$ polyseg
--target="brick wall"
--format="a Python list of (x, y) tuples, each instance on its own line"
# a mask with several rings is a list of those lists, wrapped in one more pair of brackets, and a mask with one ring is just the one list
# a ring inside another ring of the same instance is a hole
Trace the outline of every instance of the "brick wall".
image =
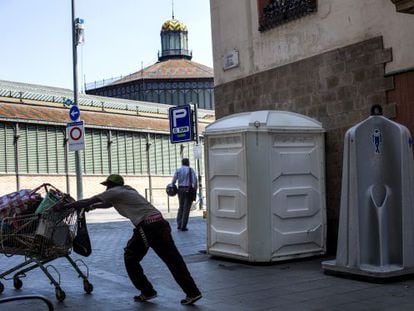
[(384, 49), (382, 37), (377, 37), (290, 64), (252, 75), (242, 79), (216, 86), (215, 91), (216, 115), (217, 119), (227, 115), (240, 112), (262, 110), (286, 110), (309, 116), (321, 122), (326, 131), (326, 178), (328, 233), (328, 249), (330, 253), (334, 252), (336, 245), (340, 198), (343, 143), (344, 134), (347, 129), (369, 116), (371, 106), (376, 103), (383, 106), (385, 116), (394, 117), (396, 113), (395, 104), (387, 104), (386, 91), (394, 89), (393, 77), (384, 77), (385, 63), (392, 61), (392, 54), (391, 49)]

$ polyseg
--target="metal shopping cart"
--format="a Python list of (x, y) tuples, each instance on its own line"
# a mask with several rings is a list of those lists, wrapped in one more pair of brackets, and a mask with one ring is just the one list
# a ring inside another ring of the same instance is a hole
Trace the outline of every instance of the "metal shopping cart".
[[(21, 278), (26, 276), (26, 273), (36, 268), (40, 268), (55, 287), (55, 293), (58, 301), (63, 301), (66, 295), (60, 286), (60, 275), (56, 267), (47, 264), (60, 257), (65, 257), (83, 280), (84, 291), (89, 294), (93, 291), (93, 286), (88, 280), (89, 271), (87, 265), (80, 259), (74, 261), (70, 255), (77, 229), (77, 220), (78, 214), (76, 210), (64, 208), (64, 204), (75, 201), (67, 194), (63, 193), (50, 184), (43, 184), (31, 192), (30, 195), (35, 195), (42, 198), (35, 211), (19, 215), (12, 215), (8, 217), (4, 217), (0, 222), (0, 253), (8, 257), (17, 255), (24, 256), (24, 261), (12, 268), (0, 274), (0, 280), (13, 280), (14, 288), (20, 289), (23, 284)], [(58, 281), (50, 274), (49, 269), (53, 269), (58, 276)], [(86, 275), (77, 267), (80, 262), (86, 269)], [(0, 293), (4, 291), (4, 286), (0, 281)], [(12, 277), (9, 276), (14, 273)]]

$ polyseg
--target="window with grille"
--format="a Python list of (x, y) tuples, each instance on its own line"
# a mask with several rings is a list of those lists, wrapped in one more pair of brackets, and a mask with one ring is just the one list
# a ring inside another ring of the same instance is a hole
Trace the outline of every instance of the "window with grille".
[(259, 27), (259, 31), (264, 31), (268, 30), (277, 26), (302, 17), (317, 11), (317, 0), (258, 0)]

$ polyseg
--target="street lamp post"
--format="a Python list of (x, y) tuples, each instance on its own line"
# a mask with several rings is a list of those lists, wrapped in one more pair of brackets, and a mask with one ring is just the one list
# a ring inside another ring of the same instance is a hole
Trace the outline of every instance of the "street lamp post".
[[(71, 0), (72, 14), (72, 41), (73, 63), (73, 87), (74, 105), (78, 106), (78, 91), (77, 70), (77, 46), (79, 43), (79, 33), (77, 27), (77, 20), (75, 20), (75, 0)], [(82, 171), (82, 166), (80, 150), (76, 150), (75, 153), (76, 178), (77, 192), (77, 198), (78, 200), (83, 198), (83, 194)]]

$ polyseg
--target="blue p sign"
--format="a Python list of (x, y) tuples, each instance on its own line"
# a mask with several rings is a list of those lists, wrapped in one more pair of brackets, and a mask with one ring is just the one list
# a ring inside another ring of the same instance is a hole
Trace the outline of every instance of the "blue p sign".
[(193, 140), (193, 126), (191, 110), (191, 105), (184, 105), (186, 106), (171, 107), (169, 110), (170, 132), (170, 139), (171, 143), (177, 143), (182, 142), (189, 141)]

